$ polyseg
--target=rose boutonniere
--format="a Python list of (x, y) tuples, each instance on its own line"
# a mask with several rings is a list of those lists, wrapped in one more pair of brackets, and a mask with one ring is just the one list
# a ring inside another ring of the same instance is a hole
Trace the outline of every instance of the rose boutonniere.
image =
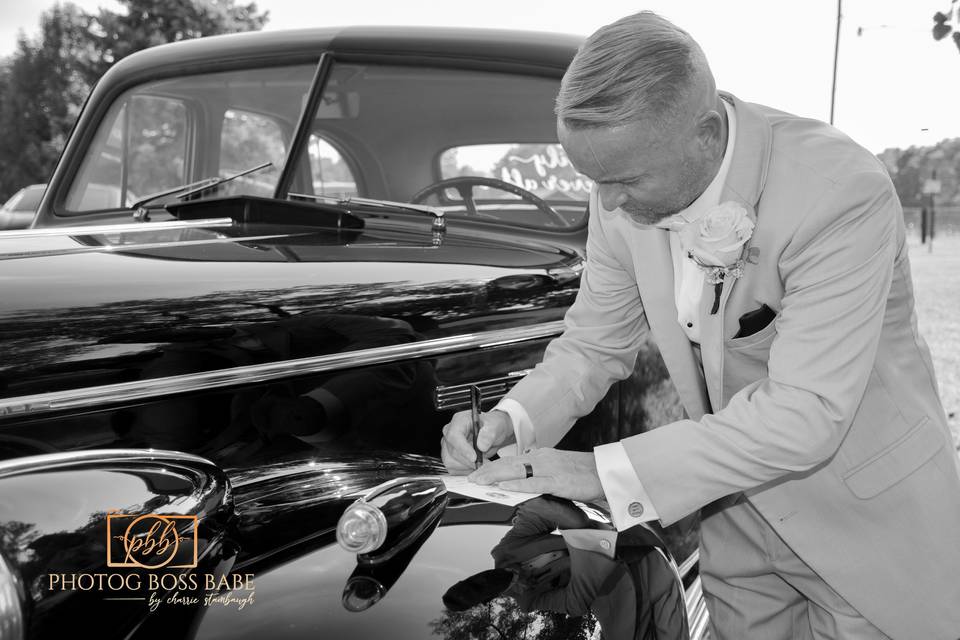
[(715, 314), (718, 309), (724, 279), (736, 279), (742, 275), (744, 263), (743, 248), (752, 235), (755, 224), (755, 214), (740, 202), (726, 201), (707, 211), (702, 218), (681, 228), (679, 232), (681, 244), (687, 256), (707, 273), (706, 282), (714, 285), (715, 298), (710, 314)]

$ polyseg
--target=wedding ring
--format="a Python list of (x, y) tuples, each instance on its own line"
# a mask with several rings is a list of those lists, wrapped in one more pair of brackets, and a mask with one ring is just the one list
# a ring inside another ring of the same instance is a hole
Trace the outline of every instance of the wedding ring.
[(532, 464), (528, 463), (523, 463), (523, 465), (525, 473), (525, 478), (529, 478), (533, 477), (534, 474)]

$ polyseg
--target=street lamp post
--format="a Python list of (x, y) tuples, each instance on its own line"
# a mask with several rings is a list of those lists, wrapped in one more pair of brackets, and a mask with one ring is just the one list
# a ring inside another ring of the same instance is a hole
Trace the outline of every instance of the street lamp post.
[(830, 104), (830, 117), (829, 122), (832, 126), (834, 123), (835, 99), (837, 79), (839, 44), (842, 15), (842, 0), (838, 0), (837, 5), (836, 31), (835, 42), (835, 47), (833, 63), (833, 73)]

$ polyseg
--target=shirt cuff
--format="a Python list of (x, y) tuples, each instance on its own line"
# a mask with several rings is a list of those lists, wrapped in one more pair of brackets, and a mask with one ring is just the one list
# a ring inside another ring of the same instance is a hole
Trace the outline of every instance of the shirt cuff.
[(660, 519), (650, 498), (644, 489), (622, 444), (616, 442), (595, 447), (594, 451), (598, 475), (610, 508), (611, 517), (618, 531), (622, 531), (638, 524)]
[(503, 397), (493, 409), (506, 413), (510, 418), (515, 437), (516, 444), (501, 448), (498, 452), (499, 457), (514, 456), (520, 454), (525, 454), (536, 448), (536, 442), (534, 428), (527, 412), (518, 401)]

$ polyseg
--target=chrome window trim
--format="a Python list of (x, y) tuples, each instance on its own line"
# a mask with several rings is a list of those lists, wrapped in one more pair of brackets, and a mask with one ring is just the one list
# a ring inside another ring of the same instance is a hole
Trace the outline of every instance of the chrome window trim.
[(178, 451), (155, 449), (100, 449), (36, 455), (0, 461), (0, 477), (9, 476), (38, 471), (46, 471), (86, 463), (108, 463), (130, 461), (155, 461), (203, 466), (218, 469), (216, 465), (206, 458)]
[(229, 227), (234, 225), (234, 221), (230, 218), (213, 218), (196, 220), (179, 220), (155, 222), (143, 222), (82, 226), (57, 227), (17, 230), (6, 230), (0, 231), (0, 239), (9, 238), (54, 236), (82, 236), (113, 233), (186, 229), (200, 227)]
[(564, 322), (560, 320), (528, 326), (465, 334), (384, 347), (364, 349), (334, 354), (222, 369), (197, 373), (15, 397), (0, 400), (0, 417), (32, 416), (57, 411), (83, 410), (110, 404), (131, 402), (160, 397), (272, 381), (285, 378), (387, 363), (407, 359), (422, 359), (461, 351), (490, 348), (554, 337), (563, 332)]

